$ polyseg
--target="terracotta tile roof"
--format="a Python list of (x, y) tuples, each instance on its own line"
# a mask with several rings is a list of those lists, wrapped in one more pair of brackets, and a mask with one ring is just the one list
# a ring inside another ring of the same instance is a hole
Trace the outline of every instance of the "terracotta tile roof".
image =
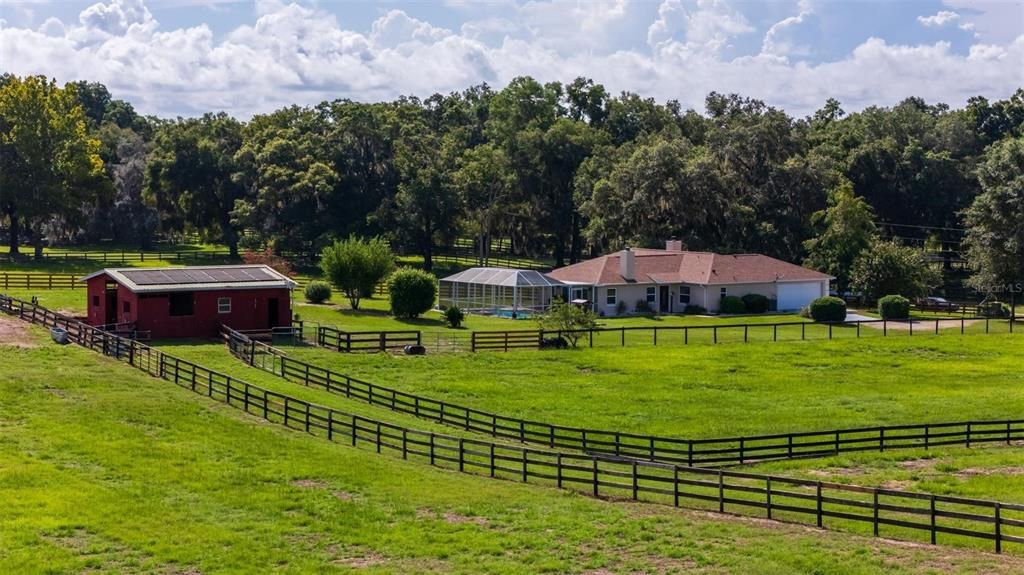
[(744, 283), (768, 283), (778, 281), (821, 281), (833, 278), (829, 275), (760, 254), (747, 254), (725, 255), (706, 252), (683, 252), (649, 249), (635, 249), (635, 281), (627, 281), (620, 274), (620, 252), (603, 256), (554, 270), (547, 275), (562, 282), (601, 285), (636, 283), (685, 283), (701, 285), (720, 285)]

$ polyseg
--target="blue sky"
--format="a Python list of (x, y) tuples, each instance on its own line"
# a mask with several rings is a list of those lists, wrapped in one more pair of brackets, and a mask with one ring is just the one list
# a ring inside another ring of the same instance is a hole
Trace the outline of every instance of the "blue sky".
[(891, 105), (912, 94), (958, 106), (973, 94), (1002, 99), (1024, 84), (1024, 3), (1020, 0), (781, 0), (766, 2), (747, 0), (530, 0), (402, 2), (336, 1), (122, 0), (98, 2), (5, 0), (0, 7), (0, 69), (20, 74), (44, 74), (65, 81), (80, 79), (101, 81), (144, 112), (167, 116), (223, 109), (243, 117), (292, 103), (309, 104), (332, 98), (375, 100), (456, 90), (484, 81), (499, 87), (517, 75), (529, 74), (545, 81), (590, 77), (615, 91), (628, 90), (663, 100), (673, 98), (699, 110), (707, 91), (739, 92), (799, 114), (812, 113), (827, 97), (837, 97), (849, 111), (876, 104)]

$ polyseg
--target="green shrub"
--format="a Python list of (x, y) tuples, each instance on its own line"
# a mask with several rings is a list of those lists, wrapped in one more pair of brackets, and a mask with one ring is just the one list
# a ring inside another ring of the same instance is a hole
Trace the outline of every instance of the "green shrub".
[(804, 306), (799, 310), (798, 315), (801, 317), (811, 319), (811, 309), (810, 304)]
[(636, 301), (635, 308), (634, 307), (636, 313), (640, 314), (644, 314), (653, 313), (653, 310), (649, 302), (645, 299), (641, 299)]
[(312, 281), (307, 284), (304, 290), (304, 294), (306, 301), (316, 304), (322, 303), (330, 299), (332, 294), (331, 286), (328, 283), (320, 281)]
[(707, 310), (702, 306), (694, 304), (689, 304), (685, 307), (684, 314), (694, 314), (699, 315), (707, 313)]
[(810, 317), (816, 321), (823, 322), (840, 322), (845, 320), (846, 314), (846, 305), (845, 301), (837, 297), (829, 296), (817, 298), (810, 303)]
[(736, 296), (726, 296), (721, 299), (720, 309), (720, 313), (725, 314), (740, 314), (745, 313), (746, 307), (744, 300)]
[(621, 315), (625, 314), (627, 310), (627, 305), (625, 301), (620, 299), (616, 305), (616, 314)]
[(747, 313), (764, 313), (769, 310), (770, 304), (768, 297), (760, 294), (751, 293), (742, 296), (742, 300), (745, 305)]
[(447, 325), (451, 328), (460, 328), (465, 318), (464, 312), (458, 306), (452, 306), (444, 310), (444, 318)]
[(560, 336), (575, 348), (579, 339), (583, 334), (583, 330), (589, 330), (596, 327), (596, 314), (591, 310), (567, 303), (560, 299), (556, 299), (546, 313), (540, 315), (535, 318), (541, 330), (549, 332), (559, 332)]
[(434, 305), (437, 293), (436, 278), (431, 274), (421, 270), (410, 268), (403, 268), (393, 273), (389, 279), (389, 292), (391, 311), (395, 317), (406, 318), (414, 318), (431, 309)]
[(910, 308), (910, 301), (905, 297), (898, 295), (888, 295), (879, 299), (878, 304), (878, 312), (883, 319), (894, 319), (901, 320), (909, 318)]

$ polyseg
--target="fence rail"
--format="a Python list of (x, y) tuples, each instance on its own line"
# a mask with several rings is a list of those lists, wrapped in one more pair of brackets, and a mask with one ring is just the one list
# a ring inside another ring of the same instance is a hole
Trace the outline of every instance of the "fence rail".
[(986, 318), (971, 319), (961, 316), (918, 319), (908, 321), (879, 319), (836, 322), (790, 322), (672, 326), (603, 327), (574, 330), (538, 330), (472, 331), (471, 351), (523, 349), (540, 349), (545, 339), (570, 337), (589, 347), (608, 345), (625, 347), (628, 342), (655, 345), (688, 345), (695, 341), (693, 335), (704, 334), (703, 339), (715, 344), (725, 341), (766, 341), (850, 338), (862, 338), (862, 326), (874, 326), (872, 332), (887, 336), (896, 331), (910, 335), (931, 334), (938, 335), (944, 332), (965, 333), (969, 322), (984, 321), (985, 333), (991, 333), (993, 324), (1007, 324), (1009, 333), (1014, 333), (1013, 321)]
[(1005, 543), (1024, 544), (1024, 505), (1019, 504), (859, 486), (725, 470), (689, 467), (613, 457), (556, 452), (420, 431), (351, 414), (274, 392), (167, 354), (136, 341), (121, 338), (30, 303), (0, 295), (0, 310), (40, 325), (65, 328), (75, 343), (118, 359), (146, 373), (270, 421), (332, 441), (345, 442), (437, 466), (490, 477), (576, 490), (596, 496), (623, 497), (641, 501), (810, 524), (820, 528), (835, 527), (880, 535), (883, 526), (888, 537), (911, 538), (917, 534), (935, 545), (943, 535), (942, 543), (977, 545), (971, 541), (987, 542), (1000, 554)]
[(0, 285), (4, 290), (13, 289), (74, 289), (78, 288), (85, 289), (85, 284), (78, 281), (81, 276), (74, 274), (45, 274), (0, 272)]
[(407, 345), (421, 345), (422, 336), (420, 331), (413, 330), (397, 331), (361, 331), (349, 332), (326, 326), (317, 326), (316, 331), (316, 341), (317, 345), (341, 352), (366, 351), (385, 351), (389, 349), (402, 348)]
[[(67, 251), (63, 252), (45, 251), (40, 255), (44, 261), (97, 261), (105, 263), (117, 263), (121, 264), (152, 261), (182, 262), (189, 261), (221, 261), (239, 258), (232, 256), (230, 250), (219, 250), (203, 251), (193, 250), (171, 251), (138, 251), (123, 250), (119, 251)], [(0, 253), (0, 260), (7, 261), (15, 261), (19, 258), (12, 257), (8, 252)], [(35, 260), (35, 256), (26, 254), (21, 259)]]
[[(826, 457), (848, 452), (924, 448), (957, 445), (970, 446), (991, 443), (1008, 443), (1024, 439), (1024, 420), (1001, 420), (946, 422), (840, 429), (821, 431), (721, 438), (685, 439), (565, 426), (510, 417), (408, 393), (381, 386), (290, 357), (280, 349), (260, 347), (245, 348), (242, 336), (235, 339), (237, 347), (229, 348), (232, 354), (249, 364), (261, 368), (290, 381), (465, 430), (555, 449), (569, 449), (595, 455), (622, 457), (695, 467), (713, 467), (748, 464), (777, 460)], [(277, 357), (268, 364), (259, 356), (270, 352)]]

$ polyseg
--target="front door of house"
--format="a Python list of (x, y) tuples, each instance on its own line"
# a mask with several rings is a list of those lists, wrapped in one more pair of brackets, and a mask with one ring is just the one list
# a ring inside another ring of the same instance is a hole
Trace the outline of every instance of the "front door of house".
[(660, 286), (659, 301), (659, 311), (662, 313), (669, 313), (671, 310), (671, 300), (670, 295), (669, 286), (664, 285)]

